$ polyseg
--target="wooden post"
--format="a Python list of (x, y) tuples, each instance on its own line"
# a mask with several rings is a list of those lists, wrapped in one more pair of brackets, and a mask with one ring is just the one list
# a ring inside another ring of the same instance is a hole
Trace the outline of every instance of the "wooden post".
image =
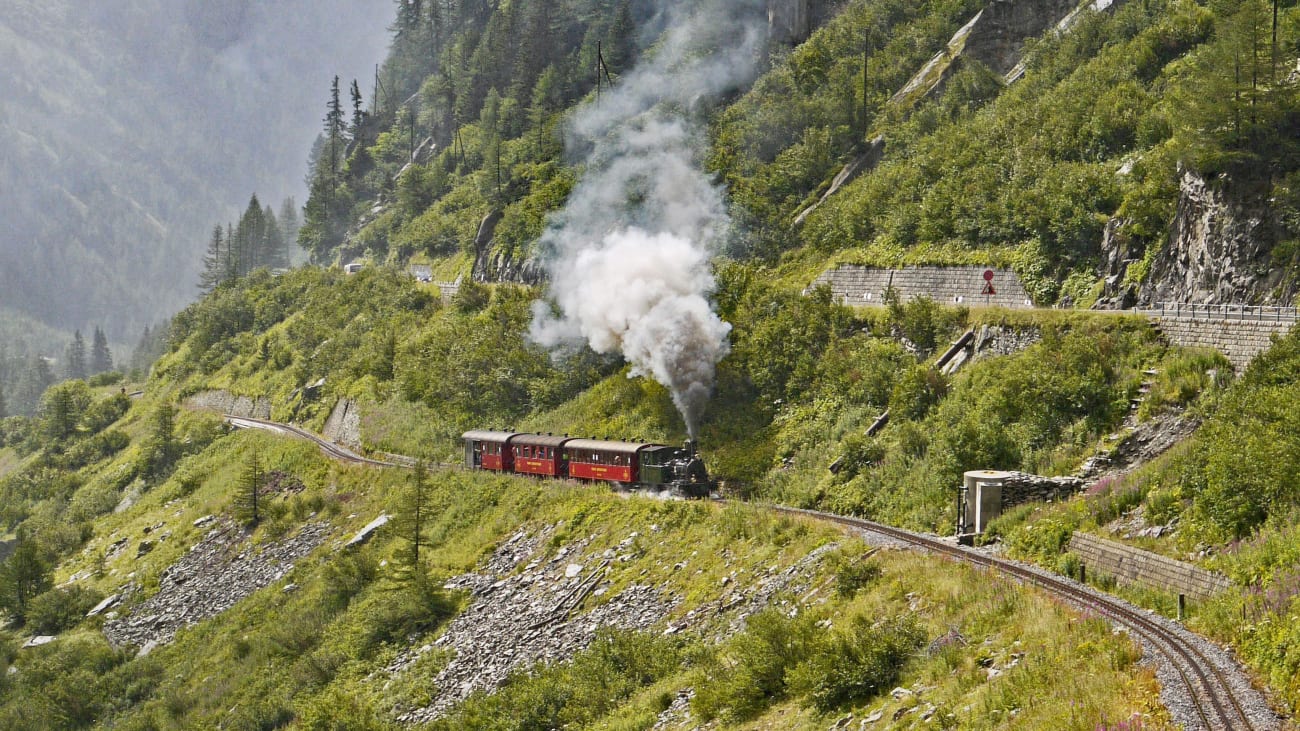
[(1177, 606), (1177, 619), (1180, 621), (1184, 620), (1186, 607), (1185, 604), (1185, 595), (1181, 593), (1178, 595)]

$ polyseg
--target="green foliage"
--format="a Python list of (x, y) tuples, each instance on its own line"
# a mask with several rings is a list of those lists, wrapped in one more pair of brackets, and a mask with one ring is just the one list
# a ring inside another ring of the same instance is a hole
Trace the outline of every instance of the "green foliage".
[(542, 729), (586, 727), (616, 708), (634, 693), (679, 669), (684, 658), (680, 641), (650, 633), (603, 630), (597, 633), (590, 646), (565, 664), (541, 665), (513, 674), (499, 691), (490, 695), (480, 693), (468, 699), (453, 716), (434, 722), (429, 728), (436, 730)]
[(941, 342), (954, 335), (957, 329), (964, 326), (969, 314), (965, 307), (954, 309), (943, 307), (928, 297), (917, 297), (905, 303), (900, 302), (896, 292), (890, 291), (885, 296), (888, 308), (890, 325), (917, 348), (924, 357), (933, 353)]
[(51, 569), (50, 560), (44, 548), (31, 538), (20, 535), (12, 552), (0, 565), (0, 608), (21, 626), (26, 620), (28, 611), (33, 600), (51, 587)]
[(850, 598), (880, 578), (883, 572), (881, 566), (876, 562), (868, 560), (864, 557), (858, 557), (854, 559), (848, 559), (841, 557), (835, 568), (836, 594), (842, 597)]
[(33, 597), (26, 607), (26, 624), (34, 633), (51, 635), (58, 634), (75, 626), (86, 616), (87, 612), (104, 598), (102, 594), (94, 589), (78, 585), (55, 588)]
[(692, 704), (692, 711), (704, 721), (720, 718), (729, 722), (743, 721), (759, 715), (772, 703), (785, 697), (789, 689), (789, 674), (812, 653), (816, 645), (817, 629), (811, 614), (801, 614), (793, 618), (771, 607), (749, 617), (746, 631), (731, 640), (721, 654), (718, 667), (709, 669), (708, 682), (698, 686)]
[(792, 693), (806, 697), (817, 710), (828, 711), (850, 702), (868, 699), (886, 690), (898, 677), (901, 667), (924, 641), (924, 632), (914, 617), (900, 616), (878, 621), (871, 617), (858, 614), (851, 617), (847, 625), (823, 636), (816, 651), (790, 673), (789, 683)]
[(236, 490), (232, 503), (232, 510), (237, 520), (249, 526), (257, 526), (263, 515), (262, 500), (261, 496), (266, 480), (266, 476), (259, 453), (256, 448), (249, 452), (236, 484)]
[(141, 475), (154, 480), (161, 480), (171, 471), (180, 455), (180, 446), (175, 434), (175, 409), (171, 404), (163, 403), (157, 406), (151, 416), (151, 429), (149, 437), (141, 448), (137, 472)]

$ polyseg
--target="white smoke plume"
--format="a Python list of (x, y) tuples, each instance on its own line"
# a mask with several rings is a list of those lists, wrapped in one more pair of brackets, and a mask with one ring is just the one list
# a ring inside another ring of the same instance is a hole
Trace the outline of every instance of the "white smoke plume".
[(712, 391), (717, 363), (728, 353), (730, 328), (713, 310), (710, 300), (715, 284), (709, 266), (710, 254), (729, 225), (721, 191), (701, 170), (697, 158), (704, 136), (691, 114), (697, 103), (741, 86), (753, 79), (765, 38), (763, 0), (710, 0), (678, 3), (666, 9), (667, 30), (642, 63), (620, 79), (614, 89), (576, 113), (568, 140), (584, 172), (563, 211), (552, 218), (540, 244), (549, 274), (551, 304), (538, 302), (530, 337), (546, 347), (562, 347), (584, 342), (600, 353), (620, 352), (632, 365), (631, 376), (649, 375), (668, 388), (693, 438)]

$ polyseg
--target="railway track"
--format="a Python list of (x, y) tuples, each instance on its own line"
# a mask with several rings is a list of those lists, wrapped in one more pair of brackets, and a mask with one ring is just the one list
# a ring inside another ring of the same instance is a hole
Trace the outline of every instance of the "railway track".
[[(1166, 622), (1121, 600), (1101, 595), (1076, 582), (1018, 563), (995, 557), (926, 536), (861, 519), (770, 504), (773, 511), (834, 523), (857, 530), (880, 535), (916, 548), (996, 571), (1059, 596), (1074, 605), (1105, 616), (1140, 639), (1145, 647), (1164, 656), (1181, 681), (1183, 693), (1169, 687), (1190, 706), (1190, 717), (1182, 719), (1186, 727), (1195, 728), (1195, 722), (1208, 731), (1230, 730), (1261, 731), (1279, 728), (1279, 719), (1269, 708), (1261, 695), (1239, 678), (1235, 683), (1222, 668), (1227, 658), (1214, 658), (1202, 646), (1206, 641), (1179, 627), (1168, 626)], [(1176, 717), (1178, 709), (1166, 697), (1166, 703)]]
[[(1208, 731), (1263, 731), (1280, 728), (1280, 721), (1259, 692), (1251, 687), (1232, 659), (1202, 647), (1208, 642), (1187, 631), (1118, 599), (1101, 594), (1071, 580), (1029, 566), (965, 548), (934, 538), (859, 518), (776, 505), (765, 506), (775, 512), (833, 523), (995, 571), (1052, 593), (1078, 607), (1098, 613), (1137, 637), (1148, 651), (1162, 654), (1182, 688), (1172, 688), (1168, 678), (1162, 678), (1164, 689), (1162, 697), (1172, 714), (1188, 728), (1202, 728)], [(382, 467), (411, 468), (413, 460), (395, 456), (392, 461), (371, 459), (298, 427), (256, 418), (226, 416), (226, 421), (237, 428), (257, 428), (313, 442), (329, 457), (348, 463)], [(456, 468), (460, 465), (435, 464), (430, 467)]]

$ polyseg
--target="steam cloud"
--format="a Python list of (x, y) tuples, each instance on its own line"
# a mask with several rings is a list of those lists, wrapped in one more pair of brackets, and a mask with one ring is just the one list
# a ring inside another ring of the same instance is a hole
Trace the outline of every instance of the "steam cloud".
[(667, 29), (647, 59), (620, 79), (616, 88), (575, 115), (569, 142), (585, 171), (563, 212), (553, 217), (540, 243), (554, 307), (540, 301), (535, 307), (531, 338), (546, 347), (563, 347), (585, 342), (599, 353), (619, 352), (633, 365), (629, 376), (649, 375), (668, 388), (693, 438), (713, 387), (716, 364), (728, 353), (730, 325), (719, 318), (709, 300), (716, 285), (708, 266), (711, 250), (728, 226), (722, 194), (697, 165), (696, 152), (702, 146), (701, 131), (688, 114), (695, 104), (752, 80), (765, 36), (761, 0), (679, 3), (664, 11)]

